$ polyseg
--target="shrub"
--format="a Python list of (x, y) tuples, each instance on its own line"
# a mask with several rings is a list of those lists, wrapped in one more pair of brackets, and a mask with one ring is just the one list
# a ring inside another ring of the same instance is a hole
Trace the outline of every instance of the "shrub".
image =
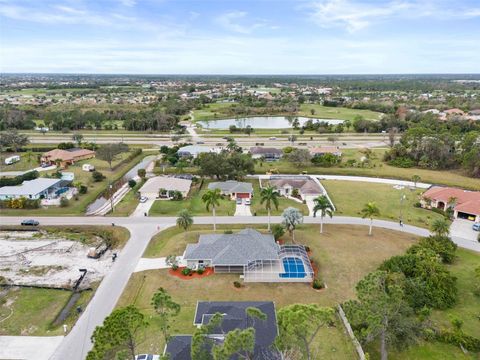
[(235, 288), (241, 288), (242, 286), (242, 284), (238, 281), (234, 281), (233, 284)]
[(82, 194), (86, 194), (88, 190), (88, 187), (84, 185), (80, 185), (79, 189), (79, 193)]
[(414, 245), (407, 250), (407, 253), (415, 254), (423, 249), (429, 249), (435, 252), (442, 260), (442, 262), (450, 264), (454, 261), (456, 252), (457, 246), (451, 239), (445, 236), (428, 236), (430, 237), (422, 238), (418, 245)]
[(105, 177), (101, 172), (97, 171), (93, 171), (92, 173), (92, 177), (95, 183), (96, 182), (101, 182), (104, 178), (105, 180)]
[(130, 188), (134, 188), (137, 184), (137, 183), (134, 179), (130, 179), (128, 182), (128, 184)]
[(224, 234), (233, 234), (233, 231), (231, 230), (226, 230), (225, 229)]
[(312, 249), (308, 246), (304, 246), (306, 252), (310, 252), (311, 250)]
[(60, 200), (60, 207), (67, 207), (69, 205), (69, 201), (66, 197), (62, 197)]
[(198, 268), (196, 272), (198, 273), (196, 274), (202, 275), (205, 271), (205, 269), (203, 268)]
[(277, 240), (283, 236), (285, 234), (285, 230), (283, 226), (279, 224), (275, 224), (271, 226), (271, 231), (275, 239), (276, 240)]
[(187, 276), (191, 275), (192, 271), (190, 268), (187, 267), (183, 269), (182, 272), (183, 275)]
[(318, 290), (319, 289), (323, 289), (325, 286), (324, 282), (321, 279), (317, 278), (313, 280), (312, 286), (313, 288)]
[(404, 157), (398, 157), (393, 160), (389, 161), (388, 164), (392, 166), (404, 168), (410, 168), (414, 166), (415, 166), (415, 162), (412, 159)]
[(145, 178), (146, 174), (146, 170), (142, 168), (137, 170), (137, 175), (141, 178)]

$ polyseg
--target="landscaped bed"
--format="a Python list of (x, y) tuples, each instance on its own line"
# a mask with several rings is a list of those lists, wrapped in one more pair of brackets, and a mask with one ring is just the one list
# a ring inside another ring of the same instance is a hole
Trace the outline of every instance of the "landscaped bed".
[[(405, 249), (416, 241), (416, 237), (408, 234), (382, 229), (374, 229), (373, 237), (368, 236), (368, 226), (325, 225), (323, 235), (319, 234), (318, 225), (302, 225), (296, 232), (297, 243), (308, 245), (311, 251), (311, 256), (319, 266), (320, 276), (329, 287), (320, 291), (313, 290), (311, 284), (295, 283), (243, 283), (237, 274), (216, 274), (186, 282), (179, 278), (168, 275), (169, 270), (150, 270), (133, 274), (117, 306), (122, 306), (133, 303), (148, 315), (153, 313), (150, 303), (152, 294), (160, 287), (165, 288), (175, 301), (181, 303), (182, 309), (172, 329), (172, 333), (190, 333), (194, 330), (191, 323), (197, 300), (240, 301), (262, 301), (269, 300), (274, 301), (277, 308), (296, 302), (313, 303), (329, 306), (333, 306), (354, 296), (354, 286), (365, 274), (373, 270), (385, 259), (393, 255), (403, 253)], [(186, 244), (198, 242), (198, 235), (213, 232), (210, 226), (195, 225), (186, 234), (178, 228), (170, 228), (153, 237), (144, 255), (150, 257), (159, 257), (183, 253)], [(353, 359), (355, 355), (352, 346), (340, 323), (336, 322), (335, 327), (324, 329), (318, 337), (319, 358), (328, 359)], [(158, 328), (157, 320), (153, 317), (145, 340), (141, 346), (142, 351), (162, 352), (163, 346), (155, 334)], [(232, 226), (220, 225), (218, 231), (242, 229), (246, 227), (255, 227), (261, 232), (267, 231), (265, 226), (253, 226), (240, 225)], [(287, 244), (292, 240), (286, 234), (283, 238)], [(234, 286), (234, 281), (239, 281), (243, 285), (239, 288)]]

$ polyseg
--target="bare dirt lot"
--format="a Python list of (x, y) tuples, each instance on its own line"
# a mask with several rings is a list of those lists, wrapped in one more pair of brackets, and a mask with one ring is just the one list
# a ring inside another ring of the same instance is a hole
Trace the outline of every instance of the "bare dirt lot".
[[(87, 273), (80, 287), (85, 289), (93, 282), (100, 281), (109, 270), (112, 264), (112, 251), (108, 251), (99, 259), (92, 259), (87, 257), (90, 248), (96, 244), (84, 244), (78, 241), (73, 241), (59, 235), (41, 231), (0, 231), (0, 276), (2, 281), (8, 284), (42, 286), (56, 288), (71, 288), (81, 275), (79, 269), (86, 269)], [(98, 242), (102, 242), (99, 237)]]

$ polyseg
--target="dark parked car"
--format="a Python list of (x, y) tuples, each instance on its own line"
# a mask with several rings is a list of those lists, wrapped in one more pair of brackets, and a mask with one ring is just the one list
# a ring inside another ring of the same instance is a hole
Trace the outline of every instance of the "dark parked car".
[(26, 226), (37, 226), (39, 225), (39, 221), (38, 221), (31, 219), (27, 219), (29, 220), (23, 220), (21, 223), (21, 225)]

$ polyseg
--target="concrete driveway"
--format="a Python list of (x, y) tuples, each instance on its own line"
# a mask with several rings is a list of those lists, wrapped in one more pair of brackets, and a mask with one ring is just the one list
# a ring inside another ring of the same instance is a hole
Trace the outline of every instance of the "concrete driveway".
[(0, 336), (0, 359), (25, 359), (48, 360), (65, 337), (62, 336), (44, 337), (28, 336)]
[(147, 213), (148, 214), (150, 209), (155, 201), (155, 199), (149, 199), (144, 203), (139, 203), (137, 207), (132, 213), (130, 216), (131, 217), (142, 217), (146, 216), (143, 214)]
[(460, 219), (455, 219), (452, 223), (450, 229), (450, 233), (451, 237), (461, 238), (472, 241), (477, 242), (477, 238), (479, 234), (479, 232), (472, 229), (474, 222), (468, 220)]
[(241, 204), (236, 204), (236, 210), (234, 215), (237, 216), (252, 216), (250, 208), (250, 205), (245, 205), (245, 200), (243, 199)]

